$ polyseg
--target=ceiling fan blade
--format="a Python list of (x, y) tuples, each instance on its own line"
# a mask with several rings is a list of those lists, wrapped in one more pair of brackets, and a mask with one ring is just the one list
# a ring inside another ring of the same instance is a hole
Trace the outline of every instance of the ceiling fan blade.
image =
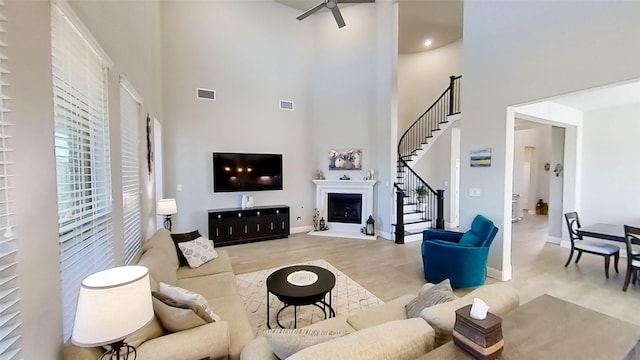
[(335, 19), (337, 23), (339, 28), (341, 28), (345, 26), (346, 24), (342, 16), (338, 7), (336, 6), (331, 9), (331, 10)]
[(374, 0), (338, 0), (338, 3), (373, 3), (376, 1)]
[(309, 9), (295, 18), (299, 19), (297, 20), (302, 20), (319, 10), (325, 7), (325, 2), (323, 2)]

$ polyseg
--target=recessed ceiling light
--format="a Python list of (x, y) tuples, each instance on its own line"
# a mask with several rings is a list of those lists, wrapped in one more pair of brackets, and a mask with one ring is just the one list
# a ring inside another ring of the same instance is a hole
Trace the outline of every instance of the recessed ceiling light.
[(432, 42), (432, 40), (428, 39), (424, 42), (424, 45), (428, 47), (429, 46), (431, 46)]

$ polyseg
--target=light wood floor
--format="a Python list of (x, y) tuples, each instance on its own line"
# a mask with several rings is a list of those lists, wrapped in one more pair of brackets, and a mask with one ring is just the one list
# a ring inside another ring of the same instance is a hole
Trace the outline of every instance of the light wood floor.
[[(635, 324), (640, 325), (640, 284), (631, 285), (626, 293), (621, 291), (626, 270), (626, 259), (621, 259), (619, 265), (620, 274), (616, 274), (612, 266), (608, 281), (604, 274), (604, 258), (585, 253), (577, 266), (572, 262), (567, 268), (563, 268), (570, 250), (546, 242), (547, 225), (546, 216), (527, 216), (523, 221), (513, 224), (512, 247), (513, 278), (509, 283), (517, 289), (521, 297), (521, 303), (527, 302), (538, 296), (546, 293)], [(423, 276), (419, 242), (401, 245), (385, 240), (360, 240), (311, 236), (304, 234), (297, 234), (285, 239), (224, 247), (230, 257), (236, 274), (244, 273), (316, 259), (325, 259), (384, 301), (409, 293), (415, 293), (425, 281)], [(455, 292), (461, 294), (469, 290), (462, 289)], [(490, 278), (488, 282), (496, 281)]]

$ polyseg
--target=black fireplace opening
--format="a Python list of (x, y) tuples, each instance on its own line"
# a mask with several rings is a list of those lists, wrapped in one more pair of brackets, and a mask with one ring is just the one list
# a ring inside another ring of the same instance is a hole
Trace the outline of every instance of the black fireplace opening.
[(362, 204), (362, 194), (331, 193), (328, 193), (328, 222), (348, 223), (359, 224), (361, 223)]

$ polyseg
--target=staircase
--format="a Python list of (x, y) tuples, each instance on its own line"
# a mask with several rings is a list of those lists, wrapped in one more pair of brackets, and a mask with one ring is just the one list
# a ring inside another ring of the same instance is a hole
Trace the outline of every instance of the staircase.
[(397, 179), (394, 185), (396, 192), (396, 224), (394, 224), (395, 242), (400, 245), (409, 242), (422, 240), (422, 231), (429, 228), (444, 229), (444, 190), (435, 190), (411, 168), (444, 130), (454, 121), (460, 118), (460, 82), (461, 76), (451, 76), (449, 86), (442, 94), (405, 132), (400, 139), (398, 146)]

